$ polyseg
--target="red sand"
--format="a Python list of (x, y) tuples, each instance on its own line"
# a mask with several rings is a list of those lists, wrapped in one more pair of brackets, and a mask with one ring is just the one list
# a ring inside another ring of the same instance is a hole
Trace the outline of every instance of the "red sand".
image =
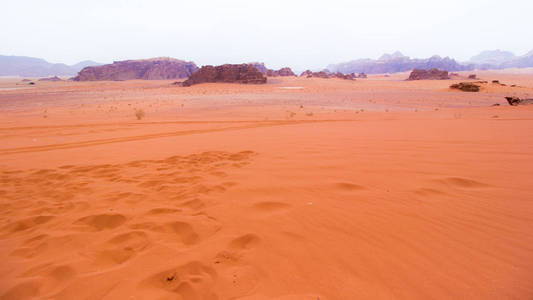
[[(533, 107), (507, 107), (503, 95), (533, 95), (533, 74), (508, 74), (487, 72), (477, 75), (486, 80), (499, 79), (501, 83), (521, 85), (515, 88), (485, 84), (480, 93), (455, 92), (447, 88), (455, 80), (404, 82), (405, 73), (388, 78), (376, 76), (355, 82), (333, 79), (273, 79), (266, 85), (205, 84), (186, 88), (172, 86), (169, 81), (142, 81), (74, 83), (40, 83), (28, 89), (6, 90), (17, 86), (13, 80), (0, 80), (0, 299), (8, 299), (356, 299), (533, 299), (533, 151)], [(137, 121), (134, 109), (143, 109), (146, 117)]]

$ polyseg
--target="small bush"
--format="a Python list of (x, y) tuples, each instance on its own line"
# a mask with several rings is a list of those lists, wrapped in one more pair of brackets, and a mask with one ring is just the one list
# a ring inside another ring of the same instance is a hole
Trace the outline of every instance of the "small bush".
[(145, 114), (144, 110), (140, 109), (135, 109), (135, 115), (138, 120), (141, 120), (145, 115)]

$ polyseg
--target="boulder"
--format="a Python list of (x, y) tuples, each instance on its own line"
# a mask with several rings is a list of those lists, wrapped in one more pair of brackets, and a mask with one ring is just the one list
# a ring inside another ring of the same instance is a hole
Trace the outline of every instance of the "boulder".
[[(358, 74), (357, 77), (358, 78), (367, 78), (367, 74), (366, 74), (363, 72), (362, 72)], [(386, 77), (388, 77), (387, 75)]]
[(190, 86), (195, 84), (211, 82), (212, 83), (216, 82), (254, 84), (262, 84), (266, 83), (267, 79), (257, 68), (250, 64), (226, 64), (219, 66), (204, 66), (190, 76), (187, 80), (183, 82), (183, 86)]
[(533, 99), (523, 99), (516, 97), (506, 97), (504, 98), (508, 101), (509, 105), (514, 106), (522, 105), (533, 104)]
[(462, 91), (469, 92), (479, 92), (480, 88), (480, 86), (474, 83), (470, 82), (460, 82), (462, 83), (453, 84), (449, 87), (453, 89), (458, 89)]
[(162, 57), (164, 58), (156, 58), (140, 60), (134, 60), (118, 61), (110, 64), (99, 66), (92, 66), (82, 69), (74, 79), (76, 81), (87, 81), (110, 80), (116, 81), (123, 80), (139, 79), (148, 80), (159, 80), (170, 79), (187, 78), (199, 68), (192, 62), (188, 62), (176, 59)]
[(468, 77), (468, 79), (477, 79), (477, 78), (476, 74), (470, 74)]
[(421, 69), (415, 69), (411, 72), (409, 77), (408, 80), (439, 80), (450, 79), (448, 73), (448, 71), (436, 69), (437, 68), (433, 68), (429, 70)]

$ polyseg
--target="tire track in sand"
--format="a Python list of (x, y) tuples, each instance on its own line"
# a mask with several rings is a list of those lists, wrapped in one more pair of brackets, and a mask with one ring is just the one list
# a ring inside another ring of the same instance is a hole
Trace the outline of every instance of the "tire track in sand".
[(198, 134), (219, 132), (250, 129), (265, 127), (306, 124), (311, 123), (338, 122), (353, 121), (355, 120), (300, 120), (298, 121), (256, 121), (251, 124), (246, 125), (226, 127), (222, 128), (206, 129), (175, 131), (142, 135), (121, 137), (101, 139), (69, 143), (53, 144), (38, 146), (21, 147), (1, 149), (0, 151), (0, 155), (4, 155), (24, 153), (38, 152), (56, 150), (77, 148), (101, 145), (105, 144), (126, 142), (160, 138)]

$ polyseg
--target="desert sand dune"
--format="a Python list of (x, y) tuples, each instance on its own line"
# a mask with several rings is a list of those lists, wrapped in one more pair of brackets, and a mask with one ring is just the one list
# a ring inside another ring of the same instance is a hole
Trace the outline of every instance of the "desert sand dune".
[[(403, 74), (384, 78), (377, 75), (361, 80), (278, 78), (265, 85), (202, 84), (188, 88), (174, 86), (168, 81), (83, 82), (46, 82), (27, 89), (0, 90), (0, 262), (0, 299), (384, 299), (529, 299), (533, 297), (533, 212), (531, 179), (533, 175), (533, 106), (507, 107), (503, 95), (526, 95), (533, 92), (532, 75), (483, 72), (477, 75), (488, 82), (479, 93), (455, 92), (447, 87), (457, 80), (406, 82)], [(16, 81), (3, 80), (0, 87), (13, 87)], [(142, 109), (146, 115), (137, 121), (135, 110)], [(493, 78), (509, 85), (492, 86)]]

